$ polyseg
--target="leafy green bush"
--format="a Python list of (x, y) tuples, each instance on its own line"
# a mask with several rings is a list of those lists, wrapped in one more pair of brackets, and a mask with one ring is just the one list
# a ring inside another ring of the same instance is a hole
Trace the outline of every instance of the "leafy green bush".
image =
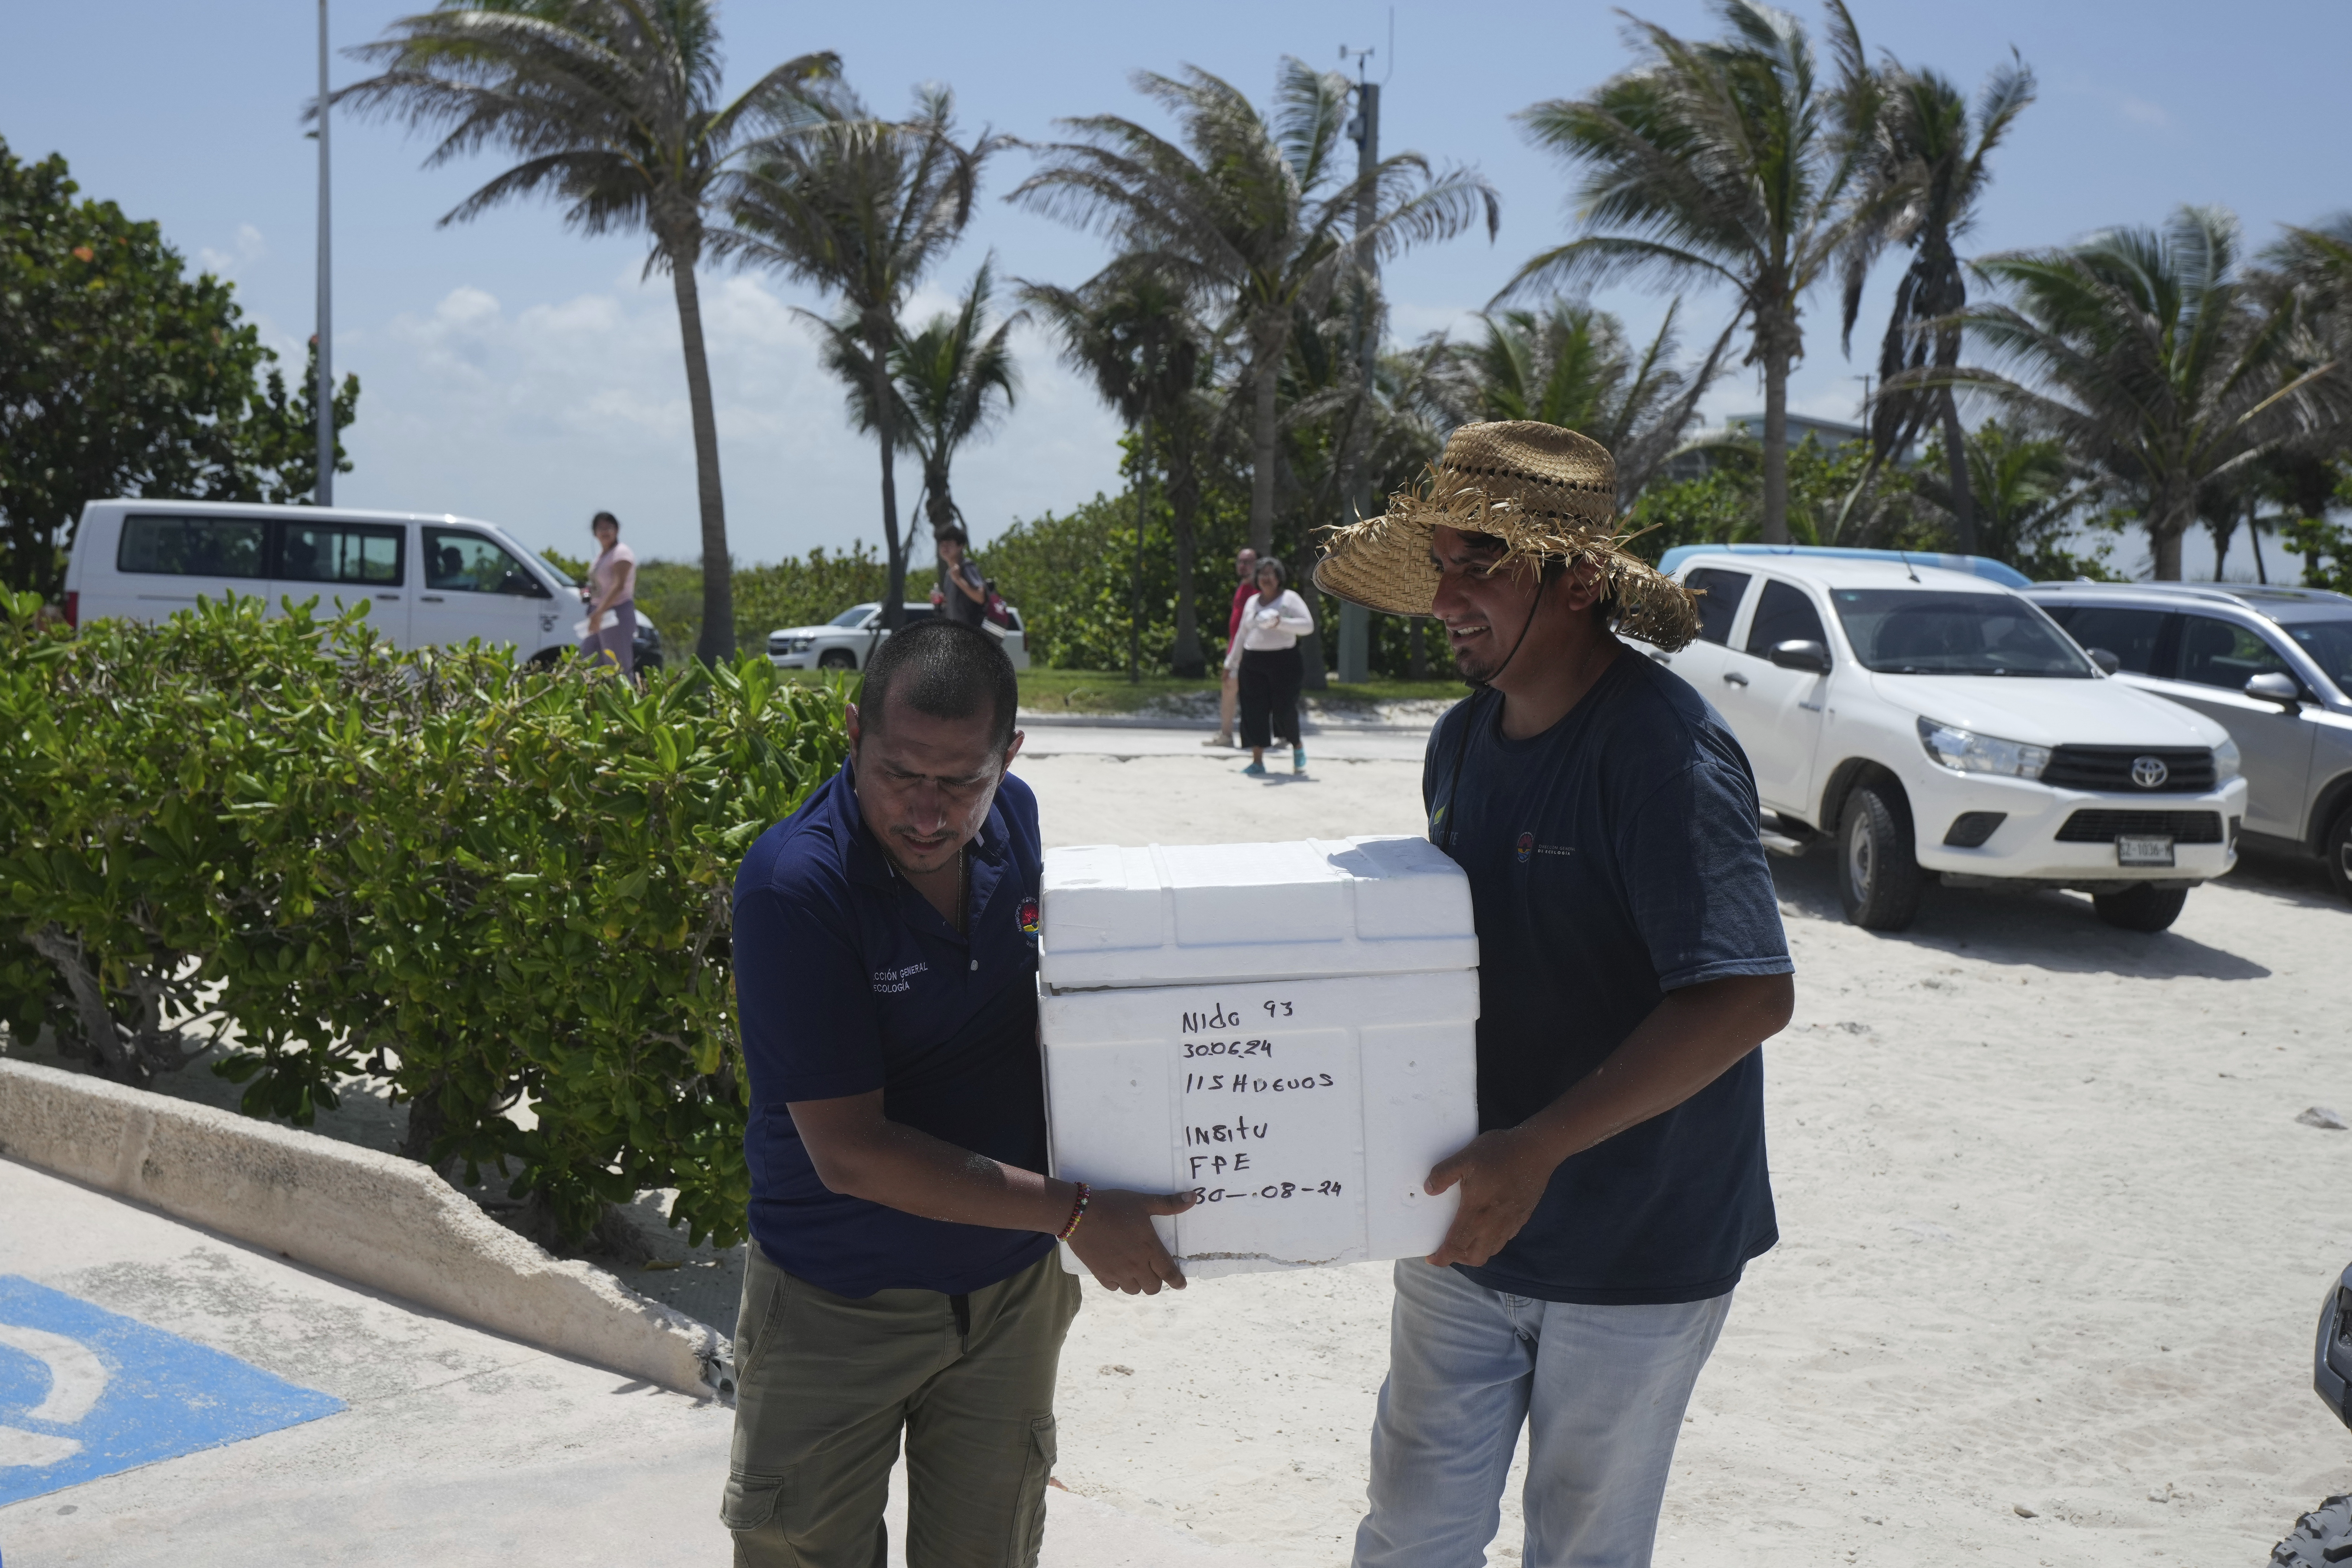
[[(841, 764), (841, 688), (782, 683), (762, 659), (654, 674), (642, 687), (582, 664), (520, 671), (492, 648), (393, 651), (356, 615), (322, 622), (303, 611), (266, 620), (255, 601), (205, 605), (156, 626), (101, 621), (77, 634), (41, 622), (28, 594), (8, 601), (0, 642), (0, 898), (23, 941), (0, 965), (0, 1000), (13, 1030), (51, 1025), (113, 1075), (137, 1082), (233, 1026), (236, 1052), (215, 1070), (245, 1084), (244, 1109), (305, 1124), (358, 1073), (384, 1074), (411, 1107), (410, 1154), (518, 1170), (513, 1191), (537, 1194), (569, 1234), (643, 1187), (678, 1187), (673, 1215), (697, 1237), (740, 1239), (748, 1189), (740, 1146), (747, 1094), (729, 977), (731, 877), (744, 848)], [(526, 1131), (505, 1113), (527, 1100), (537, 1124)]]

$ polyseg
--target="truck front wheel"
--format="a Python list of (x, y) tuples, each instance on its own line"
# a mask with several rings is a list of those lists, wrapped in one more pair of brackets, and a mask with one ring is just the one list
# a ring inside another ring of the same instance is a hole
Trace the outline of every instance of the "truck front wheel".
[(2327, 834), (2324, 847), (2324, 855), (2329, 876), (2339, 896), (2352, 901), (2352, 807), (2348, 807), (2337, 816)]
[(2183, 909), (2188, 889), (2138, 885), (2114, 893), (2094, 894), (2095, 911), (2103, 922), (2122, 929), (2147, 933), (2162, 932), (2172, 925)]
[(1866, 783), (1853, 789), (1844, 804), (1838, 834), (1840, 867), (1839, 892), (1847, 920), (1868, 930), (1904, 930), (1916, 917), (1924, 877), (1916, 859), (1907, 814), (1898, 795), (1892, 796), (1881, 784)]

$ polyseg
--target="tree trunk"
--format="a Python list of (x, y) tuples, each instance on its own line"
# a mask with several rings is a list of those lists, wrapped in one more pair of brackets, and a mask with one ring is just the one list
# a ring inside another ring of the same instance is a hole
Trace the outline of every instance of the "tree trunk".
[(1787, 388), (1790, 356), (1785, 349), (1768, 346), (1764, 359), (1765, 379), (1765, 406), (1762, 442), (1762, 538), (1767, 544), (1789, 543), (1788, 497)]
[(1176, 623), (1171, 671), (1180, 678), (1197, 679), (1205, 674), (1205, 660), (1199, 633), (1194, 585), (1197, 541), (1196, 528), (1199, 489), (1189, 435), (1178, 430), (1171, 446), (1169, 482), (1176, 580)]
[(2193, 515), (2190, 506), (2175, 503), (2168, 495), (2151, 513), (2149, 526), (2154, 580), (2159, 581), (2179, 581), (2182, 580), (2182, 537)]
[(702, 621), (695, 655), (706, 664), (732, 660), (736, 653), (730, 555), (725, 522), (715, 415), (695, 271), (699, 246), (673, 246), (668, 255), (680, 324), (696, 456), (702, 563)]
[(1252, 475), (1249, 543), (1262, 559), (1271, 556), (1271, 537), (1275, 506), (1276, 451), (1277, 437), (1276, 394), (1281, 355), (1278, 344), (1261, 343), (1254, 373), (1254, 407), (1252, 423)]
[(1957, 409), (1957, 400), (1948, 386), (1937, 392), (1941, 403), (1944, 443), (1947, 453), (1955, 533), (1960, 554), (1976, 555), (1980, 550), (1963, 430)]
[(2251, 500), (2247, 504), (2246, 521), (2259, 583), (2267, 585), (2266, 568), (2261, 547), (2261, 529), (2256, 512), (2256, 504)]
[(1150, 468), (1150, 423), (1148, 416), (1141, 421), (1138, 429), (1135, 537), (1131, 579), (1129, 675), (1131, 684), (1139, 684), (1140, 656), (1140, 628), (1143, 612), (1143, 591), (1142, 585)]
[(866, 336), (873, 386), (874, 414), (880, 455), (882, 512), (887, 565), (886, 598), (882, 606), (881, 626), (893, 632), (902, 624), (908, 554), (899, 533), (895, 482), (895, 420), (887, 366), (887, 339), (870, 320)]
[(935, 462), (926, 459), (925, 509), (933, 537), (956, 524), (956, 509), (952, 500), (949, 470), (945, 461)]

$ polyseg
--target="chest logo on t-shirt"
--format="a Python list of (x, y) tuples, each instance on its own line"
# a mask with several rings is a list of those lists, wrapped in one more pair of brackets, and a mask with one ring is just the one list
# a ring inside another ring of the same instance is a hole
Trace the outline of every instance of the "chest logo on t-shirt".
[(1018, 908), (1018, 921), (1021, 931), (1026, 936), (1034, 937), (1039, 933), (1039, 905), (1036, 898), (1024, 898)]
[(1523, 831), (1518, 837), (1516, 843), (1516, 856), (1518, 862), (1525, 863), (1529, 860), (1534, 849), (1535, 840), (1532, 831)]
[(929, 967), (927, 962), (919, 961), (906, 966), (872, 971), (872, 989), (876, 994), (889, 995), (910, 991), (914, 976), (928, 972)]

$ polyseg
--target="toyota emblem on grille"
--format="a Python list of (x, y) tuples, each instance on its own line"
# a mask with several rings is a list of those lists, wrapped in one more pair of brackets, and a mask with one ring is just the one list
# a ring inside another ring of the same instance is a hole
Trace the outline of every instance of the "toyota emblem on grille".
[(2168, 768), (2163, 760), (2152, 756), (2142, 756), (2135, 759), (2131, 765), (2130, 777), (2136, 786), (2144, 789), (2153, 789), (2161, 787), (2168, 777)]

